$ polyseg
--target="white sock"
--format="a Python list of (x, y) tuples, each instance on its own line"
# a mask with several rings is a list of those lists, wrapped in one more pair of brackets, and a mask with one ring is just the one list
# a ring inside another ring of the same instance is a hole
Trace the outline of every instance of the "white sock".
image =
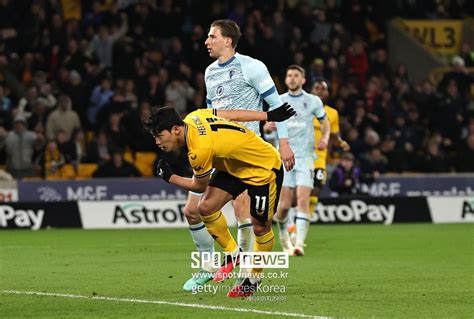
[(301, 212), (297, 212), (296, 219), (297, 236), (297, 240), (296, 245), (302, 247), (304, 246), (305, 240), (306, 239), (310, 224), (308, 214)]
[(250, 219), (245, 219), (238, 222), (237, 241), (240, 248), (245, 252), (252, 251), (253, 247), (253, 226)]
[[(205, 252), (214, 253), (214, 240), (207, 230), (203, 222), (193, 225), (189, 226), (190, 233), (198, 251), (201, 253)], [(202, 269), (212, 272), (215, 270), (211, 264), (207, 265), (206, 263)]]
[(287, 240), (289, 236), (288, 230), (287, 228), (289, 219), (288, 214), (283, 221), (278, 221), (279, 231), (280, 238), (283, 240)]

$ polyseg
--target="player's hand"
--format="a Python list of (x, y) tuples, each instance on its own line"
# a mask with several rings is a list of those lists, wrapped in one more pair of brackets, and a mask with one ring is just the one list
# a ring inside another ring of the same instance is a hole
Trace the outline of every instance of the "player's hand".
[(346, 152), (350, 150), (350, 146), (347, 142), (343, 140), (340, 144), (341, 149)]
[(286, 170), (286, 171), (290, 171), (293, 169), (295, 162), (294, 154), (291, 148), (290, 147), (287, 139), (280, 139), (279, 148), (280, 155)]
[(263, 129), (266, 134), (273, 133), (271, 132), (277, 131), (277, 128), (275, 122), (266, 122), (264, 125)]
[(328, 145), (328, 142), (326, 140), (322, 139), (321, 139), (318, 144), (317, 149), (319, 150), (323, 150), (327, 149)]
[(277, 108), (273, 110), (267, 112), (267, 121), (274, 122), (279, 122), (284, 121), (288, 119), (296, 114), (296, 112), (292, 107), (292, 106), (285, 102), (284, 104)]
[(171, 177), (173, 174), (169, 165), (164, 159), (160, 159), (157, 165), (157, 175), (165, 181), (169, 183), (169, 181)]

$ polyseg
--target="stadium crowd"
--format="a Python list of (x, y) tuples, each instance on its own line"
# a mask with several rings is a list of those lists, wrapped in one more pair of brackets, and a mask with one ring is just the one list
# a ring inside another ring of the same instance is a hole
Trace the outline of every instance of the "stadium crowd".
[[(286, 67), (293, 63), (305, 67), (307, 74), (307, 92), (316, 79), (323, 78), (330, 84), (331, 95), (327, 103), (339, 110), (342, 136), (350, 143), (352, 152), (365, 172), (474, 172), (474, 108), (470, 91), (472, 80), (465, 69), (474, 65), (474, 53), (467, 43), (463, 44), (461, 54), (453, 59), (453, 68), (436, 87), (428, 80), (418, 83), (411, 82), (409, 70), (403, 65), (393, 68), (389, 66), (385, 35), (386, 21), (397, 15), (413, 18), (461, 18), (474, 12), (471, 1), (407, 1), (389, 2), (354, 0), (272, 1), (176, 1), (170, 0), (118, 1), (0, 0), (0, 162), (14, 178), (43, 175), (65, 163), (99, 163), (102, 167), (96, 176), (119, 174), (113, 167), (122, 167), (124, 176), (139, 176), (138, 170), (123, 164), (120, 152), (157, 151), (152, 138), (143, 128), (141, 122), (149, 117), (151, 105), (166, 105), (175, 107), (182, 115), (205, 105), (204, 69), (212, 61), (204, 45), (210, 23), (218, 18), (231, 18), (240, 25), (243, 35), (237, 50), (265, 62), (280, 92), (284, 92), (283, 79)], [(82, 3), (82, 7), (74, 9), (74, 3)]]

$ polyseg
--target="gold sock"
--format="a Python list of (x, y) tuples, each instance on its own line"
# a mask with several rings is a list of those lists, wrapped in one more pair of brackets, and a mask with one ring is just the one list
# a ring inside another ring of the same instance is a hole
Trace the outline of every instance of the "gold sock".
[(312, 216), (313, 215), (318, 202), (318, 197), (316, 196), (310, 196), (309, 211), (310, 214), (308, 215)]
[[(265, 234), (261, 236), (256, 236), (254, 246), (254, 251), (257, 252), (271, 252), (273, 248), (274, 242), (274, 234), (272, 229), (270, 229), (270, 231)], [(253, 268), (252, 270), (252, 274), (258, 274), (262, 272), (264, 268)]]
[(238, 248), (237, 244), (230, 232), (228, 228), (226, 220), (224, 215), (220, 210), (208, 216), (201, 216), (202, 220), (211, 236), (215, 239), (225, 252), (235, 252)]

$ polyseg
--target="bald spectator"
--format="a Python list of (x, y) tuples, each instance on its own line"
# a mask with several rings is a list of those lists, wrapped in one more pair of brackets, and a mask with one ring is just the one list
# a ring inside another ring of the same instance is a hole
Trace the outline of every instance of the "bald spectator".
[(46, 129), (47, 138), (50, 140), (54, 139), (56, 135), (59, 130), (64, 130), (66, 136), (69, 140), (73, 131), (73, 130), (81, 127), (79, 116), (76, 112), (72, 110), (72, 105), (70, 97), (66, 95), (59, 96), (57, 108), (50, 114), (47, 120)]

